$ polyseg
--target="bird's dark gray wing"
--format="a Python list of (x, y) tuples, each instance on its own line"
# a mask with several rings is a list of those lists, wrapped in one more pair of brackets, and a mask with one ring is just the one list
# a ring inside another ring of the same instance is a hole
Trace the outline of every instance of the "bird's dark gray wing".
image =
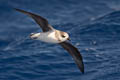
[(50, 24), (48, 24), (48, 21), (44, 18), (38, 15), (34, 14), (30, 12), (25, 11), (20, 9), (15, 8), (15, 10), (23, 13), (28, 15), (33, 18), (36, 22), (38, 24), (39, 24), (43, 31), (44, 32), (48, 32), (46, 31), (52, 30), (52, 28)]
[(84, 66), (82, 57), (80, 53), (77, 48), (70, 44), (71, 43), (65, 42), (59, 43), (61, 46), (69, 52), (75, 61), (81, 72), (84, 73)]

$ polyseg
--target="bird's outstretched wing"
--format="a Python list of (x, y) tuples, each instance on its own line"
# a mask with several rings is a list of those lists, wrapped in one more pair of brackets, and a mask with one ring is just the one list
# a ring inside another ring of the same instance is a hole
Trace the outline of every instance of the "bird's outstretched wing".
[(70, 44), (71, 43), (65, 42), (59, 43), (61, 46), (69, 52), (75, 61), (81, 72), (84, 73), (84, 66), (82, 57), (80, 53), (77, 48)]
[(52, 30), (52, 28), (50, 24), (48, 24), (48, 21), (44, 18), (36, 14), (29, 12), (19, 9), (15, 8), (15, 10), (23, 13), (28, 15), (33, 18), (36, 22), (38, 24), (39, 24), (43, 31), (44, 32), (48, 32), (46, 31)]

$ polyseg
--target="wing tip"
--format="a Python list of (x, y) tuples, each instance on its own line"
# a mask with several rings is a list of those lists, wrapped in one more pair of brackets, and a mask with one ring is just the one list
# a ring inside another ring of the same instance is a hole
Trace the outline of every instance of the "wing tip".
[(21, 12), (22, 10), (17, 8), (13, 8), (14, 10), (19, 11)]
[(77, 64), (80, 71), (81, 72), (84, 74), (84, 65), (82, 57), (81, 56), (81, 60), (77, 60), (76, 63)]
[(79, 68), (82, 73), (83, 75), (85, 71), (84, 70), (84, 64), (81, 64), (83, 65), (79, 67)]
[(16, 8), (12, 8), (17, 11), (25, 14), (30, 15), (30, 12), (25, 11), (21, 9)]
[(82, 74), (84, 74), (84, 69), (81, 69)]

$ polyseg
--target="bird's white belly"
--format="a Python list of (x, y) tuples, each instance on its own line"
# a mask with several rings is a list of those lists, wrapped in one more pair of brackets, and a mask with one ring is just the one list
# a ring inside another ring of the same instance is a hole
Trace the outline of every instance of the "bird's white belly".
[(49, 43), (61, 43), (56, 39), (55, 34), (55, 32), (48, 32), (44, 33), (40, 33), (40, 35), (37, 40), (38, 40)]

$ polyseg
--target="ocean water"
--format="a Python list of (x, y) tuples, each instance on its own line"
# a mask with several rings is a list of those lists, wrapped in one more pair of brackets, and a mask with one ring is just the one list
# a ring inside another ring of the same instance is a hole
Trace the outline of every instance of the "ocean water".
[[(0, 80), (120, 80), (120, 0), (64, 0), (0, 0)], [(16, 11), (12, 8), (18, 8), (33, 12), (38, 14), (48, 19), (49, 23), (57, 29), (65, 31), (69, 33), (71, 38), (71, 43), (78, 48), (81, 53), (83, 57), (85, 68), (85, 73), (83, 74), (81, 73), (70, 55), (60, 46), (56, 44), (50, 44), (39, 41), (29, 39), (29, 34), (33, 32), (37, 32), (41, 31), (38, 25), (29, 17)]]

